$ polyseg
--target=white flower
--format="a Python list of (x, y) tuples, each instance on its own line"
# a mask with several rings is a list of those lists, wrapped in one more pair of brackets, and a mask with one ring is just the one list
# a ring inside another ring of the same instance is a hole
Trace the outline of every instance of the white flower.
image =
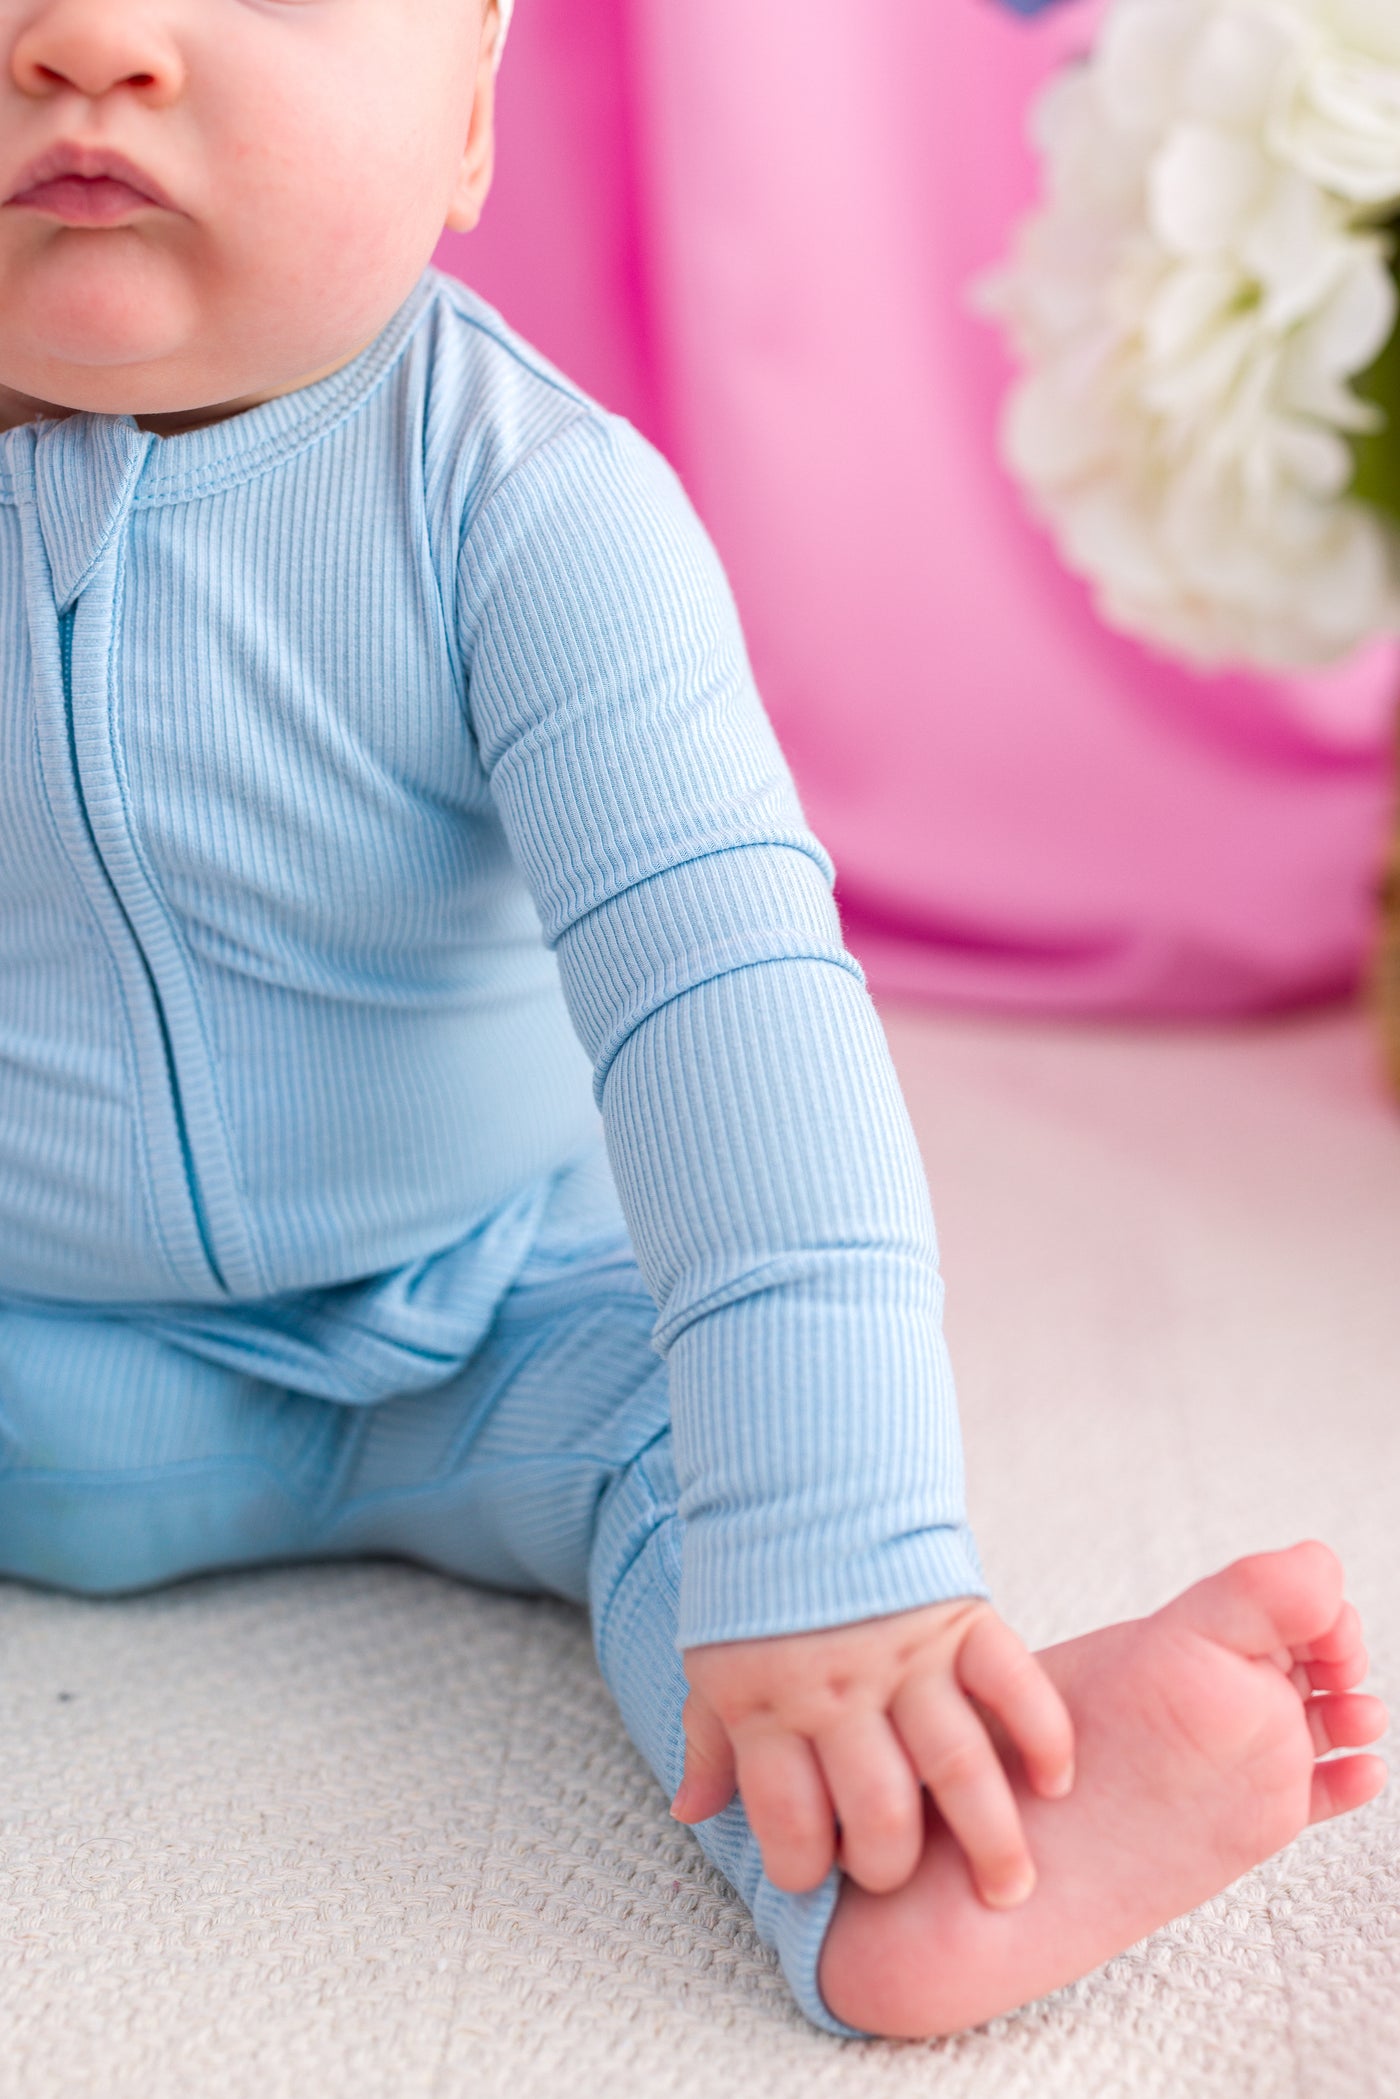
[(1009, 404), (1006, 456), (1051, 524), (1068, 563), (1091, 578), (1109, 621), (1204, 663), (1314, 664), (1339, 658), (1367, 636), (1400, 627), (1400, 534), (1348, 494), (1354, 470), (1348, 436), (1379, 423), (1353, 385), (1382, 352), (1400, 319), (1385, 221), (1400, 212), (1400, 0), (1116, 0), (1091, 61), (1054, 84), (1038, 112), (1037, 136), (1047, 167), (1048, 203), (1021, 231), (1013, 266), (990, 290), (990, 303), (1007, 318), (1029, 369)]
[(1295, 42), (1290, 78), (1271, 117), (1270, 141), (1280, 156), (1340, 196), (1364, 205), (1391, 205), (1400, 193), (1400, 9), (1393, 0), (1330, 0), (1310, 6), (1306, 0), (1281, 0)]

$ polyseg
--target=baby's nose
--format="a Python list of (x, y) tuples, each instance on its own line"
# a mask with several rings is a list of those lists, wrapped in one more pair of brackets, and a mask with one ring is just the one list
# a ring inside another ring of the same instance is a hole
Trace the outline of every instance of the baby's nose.
[(10, 62), (12, 75), (23, 93), (47, 98), (68, 90), (94, 100), (119, 87), (131, 88), (145, 103), (159, 105), (175, 100), (184, 87), (185, 69), (176, 41), (148, 7), (123, 0), (40, 0), (14, 41)]

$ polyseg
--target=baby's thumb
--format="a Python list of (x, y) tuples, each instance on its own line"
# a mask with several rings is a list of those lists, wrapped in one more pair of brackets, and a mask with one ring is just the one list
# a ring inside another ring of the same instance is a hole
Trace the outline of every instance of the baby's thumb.
[(729, 1738), (717, 1714), (692, 1691), (686, 1701), (683, 1717), (686, 1739), (684, 1776), (670, 1808), (674, 1818), (689, 1824), (701, 1822), (720, 1812), (733, 1798), (737, 1780), (735, 1759)]

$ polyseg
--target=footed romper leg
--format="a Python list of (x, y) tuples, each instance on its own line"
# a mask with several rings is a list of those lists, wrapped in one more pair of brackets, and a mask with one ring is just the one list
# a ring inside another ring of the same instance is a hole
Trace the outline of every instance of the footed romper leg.
[[(292, 1392), (176, 1345), (150, 1322), (0, 1304), (0, 1574), (95, 1594), (143, 1588), (195, 1572), (279, 1560), (394, 1554), (503, 1590), (559, 1594), (591, 1609), (599, 1663), (629, 1732), (671, 1798), (682, 1774), (685, 1677), (675, 1644), (681, 1552), (665, 1370), (649, 1344), (656, 1313), (632, 1259), (604, 1170), (561, 1175), (535, 1246), (481, 1346), (459, 1373), (437, 1387), (357, 1407)], [(840, 1885), (836, 1874), (810, 1895), (785, 1895), (770, 1884), (739, 1802), (695, 1832), (704, 1852), (743, 1897), (809, 2019), (833, 2033), (851, 2033), (827, 2012), (817, 1989), (817, 1961)]]
[[(684, 1749), (682, 1710), (688, 1692), (676, 1637), (682, 1527), (677, 1513), (665, 1368), (649, 1345), (655, 1310), (623, 1242), (554, 1260), (543, 1248), (506, 1300), (482, 1350), (449, 1386), (373, 1408), (329, 1544), (336, 1550), (394, 1551), (486, 1585), (556, 1593), (590, 1606), (600, 1667), (630, 1734), (671, 1798), (680, 1781)], [(768, 1882), (742, 1806), (738, 1801), (695, 1831), (702, 1849), (745, 1900), (766, 1943), (777, 1950), (794, 1997), (812, 2022), (845, 2037), (855, 2032), (828, 2013), (817, 1988), (817, 1962), (840, 1884), (836, 1871), (810, 1895), (787, 1895)]]
[(303, 1395), (290, 1394), (182, 1352), (120, 1318), (0, 1304), (0, 1575), (90, 1595), (117, 1594), (156, 1586), (198, 1572), (308, 1555), (357, 1427), (353, 1410)]
[[(632, 1737), (671, 1798), (680, 1783), (684, 1758), (682, 1711), (688, 1688), (674, 1640), (679, 1602), (681, 1534), (668, 1430), (625, 1470), (605, 1499), (595, 1541), (591, 1572), (595, 1641), (602, 1671)], [(858, 2031), (833, 2018), (819, 1994), (817, 1964), (839, 1891), (840, 1875), (834, 1868), (820, 1888), (800, 1896), (777, 1890), (764, 1874), (760, 1851), (738, 1799), (695, 1831), (703, 1852), (744, 1899), (765, 1942), (777, 1951), (788, 1983), (801, 2009), (812, 2022), (841, 2036), (856, 2037)]]
[[(485, 1344), (459, 1376), (434, 1392), (391, 1400), (368, 1411), (367, 1424), (326, 1549), (401, 1553), (477, 1582), (517, 1590), (545, 1590), (590, 1606), (600, 1666), (629, 1732), (670, 1798), (680, 1782), (684, 1748), (682, 1711), (688, 1689), (676, 1643), (682, 1527), (677, 1513), (665, 1368), (649, 1344), (656, 1311), (631, 1257), (609, 1182), (601, 1192), (584, 1182), (562, 1184), (531, 1260), (502, 1305)], [(777, 1950), (794, 1997), (811, 2021), (838, 2035), (855, 2033), (828, 2013), (817, 1988), (818, 1958), (839, 1889), (837, 1872), (810, 1895), (786, 1895), (768, 1882), (741, 1803), (696, 1830), (702, 1850), (745, 1900), (766, 1943)]]

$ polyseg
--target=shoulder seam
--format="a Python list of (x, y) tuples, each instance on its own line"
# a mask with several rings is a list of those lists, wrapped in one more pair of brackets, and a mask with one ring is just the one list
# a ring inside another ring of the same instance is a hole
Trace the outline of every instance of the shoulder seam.
[[(467, 286), (447, 272), (438, 269), (439, 291), (459, 319), (489, 340), (540, 383), (573, 403), (585, 414), (606, 418), (611, 413), (565, 375), (556, 371), (544, 358), (516, 335), (514, 330)], [(471, 310), (466, 301), (485, 308), (485, 312)]]

